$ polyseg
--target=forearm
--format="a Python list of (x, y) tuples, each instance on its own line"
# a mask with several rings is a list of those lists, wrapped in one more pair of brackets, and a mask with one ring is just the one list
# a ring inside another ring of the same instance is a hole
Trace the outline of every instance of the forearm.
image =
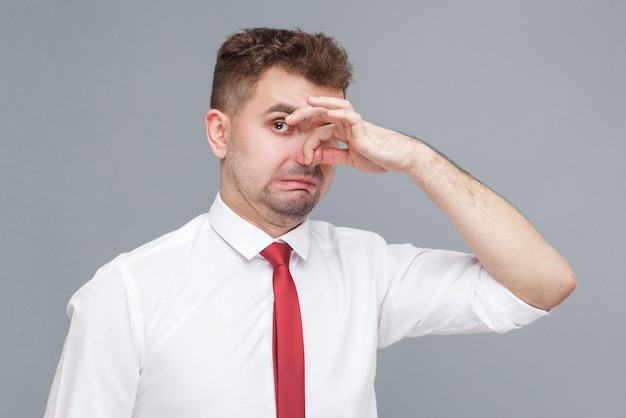
[[(455, 165), (421, 141), (362, 120), (347, 100), (324, 97), (312, 97), (307, 100), (310, 106), (295, 111), (284, 119), (286, 123), (294, 125), (306, 120), (321, 118), (324, 123), (303, 144), (303, 163), (308, 164), (345, 164), (365, 172), (403, 171), (418, 184), (451, 221), (489, 274), (526, 302), (536, 307), (548, 310), (560, 303), (575, 288), (575, 278), (566, 260), (551, 247), (521, 214), (505, 200)], [(345, 143), (345, 148), (333, 146), (337, 142)]]
[(420, 187), (447, 216), (486, 270), (497, 280), (519, 297), (535, 307), (547, 310), (559, 304), (574, 289), (575, 279), (567, 261), (544, 239), (525, 217), (503, 198), (462, 170), (421, 141), (414, 140), (406, 144), (410, 150), (403, 171), (417, 183)]

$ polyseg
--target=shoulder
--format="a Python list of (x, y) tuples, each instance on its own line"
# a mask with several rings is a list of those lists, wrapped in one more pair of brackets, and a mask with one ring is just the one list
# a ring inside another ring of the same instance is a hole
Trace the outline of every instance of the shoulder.
[(436, 250), (429, 248), (416, 246), (411, 243), (388, 243), (386, 239), (378, 233), (362, 229), (346, 227), (339, 227), (324, 221), (311, 221), (311, 234), (313, 243), (324, 252), (334, 252), (343, 260), (355, 260), (360, 263), (368, 266), (377, 265), (382, 266), (393, 274), (401, 274), (416, 262), (425, 267), (442, 258), (462, 255), (455, 252), (443, 250)]
[(361, 248), (371, 246), (387, 247), (387, 243), (382, 236), (374, 232), (366, 230), (348, 227), (338, 227), (328, 222), (313, 220), (311, 223), (311, 233), (312, 239), (322, 246), (341, 246), (350, 245), (356, 248)]
[(181, 264), (187, 259), (186, 255), (191, 252), (199, 238), (211, 230), (207, 214), (202, 214), (193, 219), (179, 229), (172, 231), (146, 243), (130, 251), (122, 253), (98, 269), (93, 278), (83, 285), (72, 298), (74, 299), (94, 294), (102, 294), (104, 289), (112, 290), (126, 287), (128, 277), (138, 275), (153, 278), (165, 275), (180, 268)]
[(146, 263), (157, 263), (165, 261), (171, 262), (174, 255), (180, 255), (191, 248), (198, 239), (198, 237), (211, 230), (207, 214), (205, 213), (196, 217), (181, 227), (148, 242), (132, 250), (119, 255), (102, 268), (111, 267), (119, 269), (124, 269)]
[(389, 244), (384, 237), (377, 233), (372, 231), (348, 227), (341, 227), (322, 221), (312, 221), (311, 228), (311, 239), (314, 247), (318, 248), (323, 252), (333, 252), (337, 254), (343, 259), (357, 260), (362, 263), (381, 263), (385, 265), (394, 264), (405, 264), (426, 250), (408, 243), (402, 244)]
[(348, 227), (340, 227), (324, 221), (311, 221), (311, 232), (312, 238), (319, 245), (324, 247), (333, 246), (340, 247), (347, 246), (355, 250), (363, 249), (366, 250), (383, 251), (387, 254), (406, 254), (417, 255), (431, 250), (427, 248), (416, 247), (413, 243), (388, 243), (384, 237), (377, 233), (372, 231)]

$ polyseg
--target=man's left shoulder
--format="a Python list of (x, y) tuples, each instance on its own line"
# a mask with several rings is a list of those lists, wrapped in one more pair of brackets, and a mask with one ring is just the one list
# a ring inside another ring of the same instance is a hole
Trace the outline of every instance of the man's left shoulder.
[(316, 220), (311, 220), (311, 233), (313, 238), (322, 242), (333, 243), (340, 245), (346, 245), (361, 246), (365, 245), (388, 246), (386, 240), (380, 235), (372, 231), (357, 228), (341, 226), (337, 226), (329, 222)]

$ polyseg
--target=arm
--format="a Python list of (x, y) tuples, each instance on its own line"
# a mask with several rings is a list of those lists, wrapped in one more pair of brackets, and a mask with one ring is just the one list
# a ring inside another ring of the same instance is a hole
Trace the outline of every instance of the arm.
[(49, 396), (44, 418), (103, 418), (112, 417), (123, 418), (132, 416), (139, 377), (139, 359), (129, 313), (127, 308), (125, 291), (121, 276), (113, 266), (107, 265), (98, 271), (93, 279), (82, 287), (72, 298), (68, 306), (68, 313), (71, 323)]
[[(528, 220), (503, 198), (446, 159), (423, 142), (394, 131), (363, 121), (346, 100), (321, 97), (313, 97), (308, 100), (311, 107), (300, 109), (286, 119), (287, 124), (296, 124), (303, 120), (318, 117), (328, 124), (318, 128), (308, 139), (303, 147), (304, 162), (310, 164), (346, 164), (367, 172), (401, 171), (409, 176), (447, 216), (489, 274), (530, 305), (546, 310), (550, 309), (562, 302), (575, 288), (575, 277), (568, 263), (551, 245), (546, 242)], [(328, 146), (338, 140), (348, 147), (344, 149)]]

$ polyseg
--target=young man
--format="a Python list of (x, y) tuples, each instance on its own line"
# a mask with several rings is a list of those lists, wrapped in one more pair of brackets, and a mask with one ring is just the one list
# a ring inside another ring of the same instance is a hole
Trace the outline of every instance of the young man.
[[(344, 97), (351, 75), (345, 52), (328, 37), (300, 32), (260, 28), (234, 34), (220, 49), (215, 70), (211, 108), (206, 117), (208, 141), (221, 166), (220, 192), (208, 214), (201, 215), (182, 228), (111, 261), (73, 296), (67, 309), (72, 322), (46, 410), (46, 417), (300, 417), (376, 417), (374, 383), (377, 349), (409, 336), (493, 331), (502, 333), (534, 321), (562, 301), (576, 286), (570, 266), (509, 203), (417, 139), (363, 121)], [(472, 250), (473, 255), (388, 244), (376, 234), (309, 220), (307, 215), (328, 190), (337, 164), (345, 164), (367, 172), (402, 171), (443, 210)], [(281, 262), (273, 251), (278, 247), (285, 257)]]

